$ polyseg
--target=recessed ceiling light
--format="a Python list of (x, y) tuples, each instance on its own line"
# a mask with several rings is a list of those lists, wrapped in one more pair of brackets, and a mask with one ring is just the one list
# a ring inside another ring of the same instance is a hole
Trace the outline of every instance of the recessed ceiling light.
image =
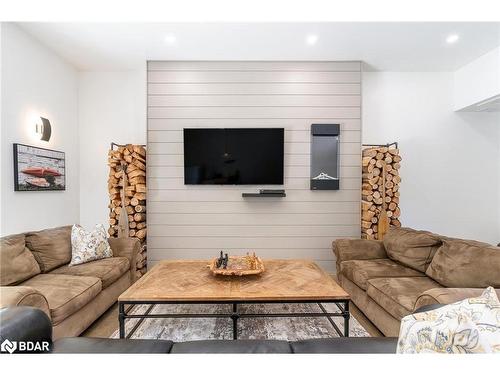
[(306, 38), (306, 42), (308, 45), (312, 45), (316, 44), (318, 40), (318, 36), (316, 35), (308, 35)]
[(175, 35), (171, 34), (167, 34), (169, 35), (166, 35), (164, 39), (165, 43), (169, 44), (171, 45), (176, 43), (176, 39)]
[(459, 40), (459, 36), (456, 34), (452, 34), (450, 35), (446, 38), (446, 42), (449, 44), (451, 44), (455, 43)]

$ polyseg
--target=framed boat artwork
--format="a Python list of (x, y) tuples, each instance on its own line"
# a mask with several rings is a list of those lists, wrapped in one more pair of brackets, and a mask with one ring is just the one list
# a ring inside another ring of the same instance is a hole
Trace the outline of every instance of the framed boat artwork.
[(40, 191), (65, 190), (65, 153), (63, 152), (21, 144), (13, 143), (14, 161), (14, 191)]

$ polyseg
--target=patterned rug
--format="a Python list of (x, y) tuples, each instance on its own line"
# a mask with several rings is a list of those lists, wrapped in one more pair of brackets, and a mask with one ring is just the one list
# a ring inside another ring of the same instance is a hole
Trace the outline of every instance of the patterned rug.
[[(232, 339), (232, 321), (228, 318), (184, 318), (180, 319), (162, 318), (145, 318), (130, 338), (137, 339), (164, 339), (178, 342), (194, 340), (213, 339)], [(335, 330), (327, 319), (323, 317), (300, 318), (243, 318), (238, 321), (238, 339), (274, 339), (294, 341), (311, 338), (339, 337)], [(237, 310), (241, 313), (321, 312), (319, 306), (312, 304), (256, 304), (254, 305), (239, 305)], [(231, 305), (155, 305), (149, 314), (174, 313), (226, 313), (231, 311)], [(350, 336), (357, 337), (366, 337), (371, 336), (351, 314), (349, 325)], [(128, 313), (133, 314), (145, 313), (150, 305), (137, 305)], [(127, 335), (139, 319), (126, 319), (126, 329)], [(328, 312), (340, 312), (335, 304), (323, 304)], [(343, 317), (331, 317), (332, 318), (343, 332)], [(119, 338), (118, 330), (110, 338)]]

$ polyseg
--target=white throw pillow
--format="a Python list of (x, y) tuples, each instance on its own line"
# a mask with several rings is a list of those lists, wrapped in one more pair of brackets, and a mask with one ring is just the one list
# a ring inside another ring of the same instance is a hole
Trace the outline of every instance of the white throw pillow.
[(108, 242), (107, 233), (104, 226), (101, 224), (96, 226), (93, 231), (87, 231), (82, 227), (78, 225), (73, 225), (71, 234), (72, 254), (70, 265), (71, 266), (88, 262), (100, 259), (112, 257), (113, 254)]
[(500, 303), (493, 287), (488, 287), (479, 297), (466, 299), (431, 311), (419, 313), (407, 316), (402, 319), (397, 349), (397, 353), (500, 353)]

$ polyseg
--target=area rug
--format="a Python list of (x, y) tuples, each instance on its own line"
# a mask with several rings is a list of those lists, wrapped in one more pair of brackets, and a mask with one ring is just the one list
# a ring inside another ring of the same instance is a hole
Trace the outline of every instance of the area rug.
[[(232, 320), (227, 318), (184, 318), (180, 319), (162, 318), (149, 318), (143, 320), (131, 337), (133, 339), (164, 339), (178, 342), (194, 340), (213, 339), (232, 339)], [(323, 317), (310, 317), (306, 318), (243, 318), (238, 321), (238, 339), (273, 339), (293, 341), (312, 338), (338, 337), (337, 333), (328, 320)], [(312, 312), (321, 312), (319, 306), (312, 304), (255, 304), (251, 305), (238, 305), (239, 312), (245, 313)], [(231, 305), (155, 305), (149, 314), (174, 313), (226, 313), (231, 311)], [(351, 337), (366, 337), (371, 336), (351, 314), (349, 329)], [(150, 305), (138, 305), (133, 307), (129, 314), (138, 314), (146, 312)], [(126, 333), (130, 331), (139, 319), (126, 319)], [(323, 304), (328, 312), (340, 312), (335, 304)], [(339, 328), (343, 331), (343, 317), (333, 317)], [(118, 330), (110, 338), (119, 338)]]

